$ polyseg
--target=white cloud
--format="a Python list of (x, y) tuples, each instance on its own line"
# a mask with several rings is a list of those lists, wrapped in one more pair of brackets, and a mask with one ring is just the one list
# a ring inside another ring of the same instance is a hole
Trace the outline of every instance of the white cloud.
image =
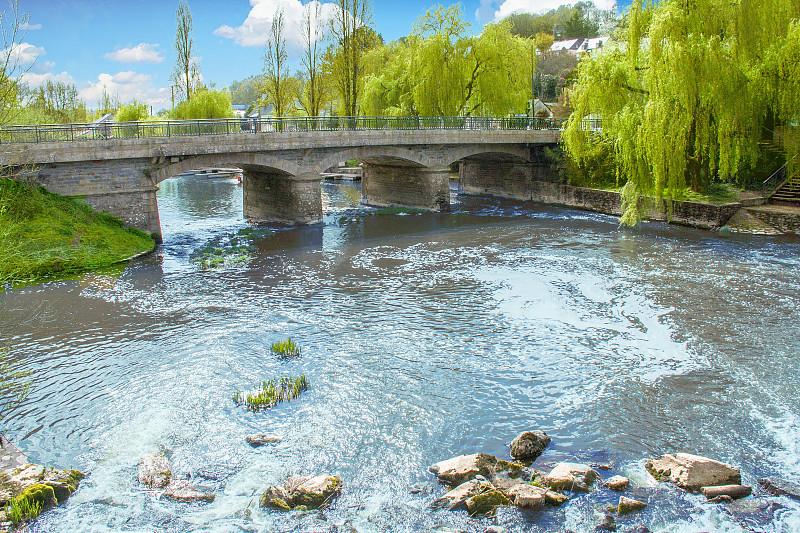
[[(558, 7), (566, 3), (562, 0), (504, 0), (499, 6), (494, 15), (494, 20), (500, 20), (512, 14), (519, 13), (542, 13)], [(594, 3), (597, 8), (604, 10), (608, 10), (614, 8), (617, 4), (616, 0), (595, 0)]]
[(88, 86), (78, 92), (80, 97), (84, 99), (91, 108), (100, 100), (104, 90), (112, 97), (118, 97), (123, 103), (135, 100), (147, 103), (157, 109), (167, 106), (170, 102), (170, 88), (154, 88), (151, 75), (138, 73), (133, 71), (122, 71), (113, 75), (106, 73), (100, 74), (96, 82), (90, 82)]
[(34, 63), (38, 57), (46, 53), (44, 48), (34, 46), (28, 43), (22, 42), (5, 49), (3, 53), (3, 57), (9, 57), (9, 63), (12, 65), (30, 65)]
[[(279, 7), (283, 9), (284, 15), (284, 33), (286, 37), (288, 51), (290, 55), (297, 54), (302, 48), (302, 26), (304, 18), (304, 7), (300, 0), (250, 0), (251, 9), (247, 17), (242, 24), (235, 28), (228, 25), (221, 26), (214, 31), (214, 35), (233, 40), (237, 44), (244, 47), (261, 47), (265, 45), (275, 12)], [(332, 17), (336, 6), (332, 2), (321, 3), (321, 24), (325, 25)]]
[(38, 30), (42, 28), (42, 24), (39, 24), (23, 23), (19, 25), (19, 29), (24, 31), (33, 30)]
[(20, 77), (20, 81), (28, 85), (29, 87), (34, 88), (38, 87), (48, 81), (65, 83), (70, 84), (74, 83), (74, 80), (66, 71), (59, 74), (55, 74), (51, 72), (43, 72), (39, 73), (30, 71), (25, 73)]
[(165, 57), (160, 52), (158, 44), (141, 43), (136, 46), (118, 49), (113, 52), (105, 54), (106, 58), (114, 61), (126, 63), (136, 63), (145, 62), (158, 63), (164, 61)]

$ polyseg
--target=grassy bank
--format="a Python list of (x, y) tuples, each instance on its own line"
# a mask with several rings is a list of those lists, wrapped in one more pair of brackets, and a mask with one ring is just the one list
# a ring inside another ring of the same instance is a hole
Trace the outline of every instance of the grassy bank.
[(116, 263), (139, 253), (152, 250), (156, 244), (150, 236), (138, 230), (124, 228), (121, 221), (105, 212), (101, 213), (95, 211), (83, 200), (68, 198), (50, 193), (42, 188), (31, 188), (14, 180), (0, 179), (0, 290), (5, 283), (28, 281), (103, 267)]

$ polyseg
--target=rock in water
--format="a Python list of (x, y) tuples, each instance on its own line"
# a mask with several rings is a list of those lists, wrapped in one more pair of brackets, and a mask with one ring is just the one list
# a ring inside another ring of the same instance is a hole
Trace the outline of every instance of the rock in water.
[(546, 496), (547, 490), (527, 483), (522, 483), (514, 486), (506, 493), (514, 505), (522, 508), (539, 510), (544, 508), (546, 500)]
[(605, 481), (604, 485), (608, 488), (615, 491), (621, 491), (626, 490), (629, 486), (630, 482), (629, 478), (622, 476), (618, 475), (610, 478)]
[(446, 507), (451, 510), (466, 507), (466, 500), (478, 494), (495, 490), (494, 486), (486, 480), (473, 479), (465, 482), (452, 489), (443, 496), (435, 501), (434, 505), (438, 507)]
[(532, 461), (539, 457), (550, 442), (550, 438), (543, 431), (526, 431), (515, 438), (510, 445), (510, 453), (516, 459), (527, 461)]
[(634, 512), (642, 509), (647, 506), (647, 503), (623, 496), (621, 496), (618, 503), (617, 512), (620, 516)]
[(273, 444), (282, 442), (282, 438), (277, 436), (264, 434), (255, 435), (247, 436), (245, 439), (248, 444), (253, 447), (259, 447), (264, 446), (268, 444)]
[(480, 453), (470, 455), (461, 455), (435, 464), (429, 467), (429, 471), (437, 475), (440, 481), (451, 486), (459, 485), (474, 478), (479, 474), (491, 479), (494, 468), (498, 461), (496, 457), (488, 454)]
[(700, 456), (683, 453), (679, 453), (675, 455), (667, 454), (659, 459), (649, 459), (645, 465), (648, 472), (659, 481), (669, 481), (674, 483), (678, 486), (692, 492), (697, 492), (703, 487), (723, 485), (741, 485), (741, 477), (739, 469), (723, 463)]
[(616, 525), (613, 516), (606, 514), (604, 517), (603, 522), (599, 525), (595, 527), (595, 531), (607, 531), (616, 532)]
[(489, 515), (494, 513), (499, 506), (506, 506), (510, 504), (509, 499), (499, 491), (494, 490), (486, 493), (479, 494), (470, 498), (466, 502), (467, 510), (470, 515)]
[(700, 492), (709, 500), (711, 500), (719, 497), (726, 496), (732, 499), (739, 499), (750, 495), (752, 491), (751, 487), (739, 485), (720, 485), (722, 486), (701, 487)]
[(188, 482), (184, 480), (177, 480), (173, 479), (163, 492), (163, 496), (173, 500), (187, 503), (198, 502), (214, 502), (215, 495), (202, 492), (190, 486)]
[(286, 510), (301, 508), (305, 510), (321, 508), (341, 492), (341, 480), (338, 476), (324, 475), (319, 475), (312, 477), (294, 476), (286, 481), (282, 486), (269, 486), (260, 498), (260, 506)]
[(160, 453), (152, 453), (144, 456), (139, 464), (138, 471), (138, 479), (140, 483), (154, 489), (163, 488), (169, 484), (171, 477), (171, 467), (166, 457)]
[(561, 462), (556, 464), (552, 471), (543, 478), (543, 483), (555, 490), (564, 490), (584, 492), (588, 492), (590, 485), (600, 476), (597, 472), (587, 465), (565, 462)]
[(775, 479), (763, 478), (759, 480), (759, 484), (770, 493), (777, 496), (785, 495), (791, 497), (791, 498), (800, 500), (800, 485), (798, 485)]

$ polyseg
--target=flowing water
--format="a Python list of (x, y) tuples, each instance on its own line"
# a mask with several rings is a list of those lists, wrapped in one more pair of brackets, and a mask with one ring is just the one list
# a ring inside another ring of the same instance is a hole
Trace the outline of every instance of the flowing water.
[[(323, 184), (325, 223), (318, 226), (279, 230), (256, 238), (250, 260), (207, 270), (191, 258), (210, 241), (244, 229), (241, 189), (229, 180), (182, 176), (163, 183), (159, 196), (164, 243), (156, 253), (122, 268), (0, 293), (0, 335), (23, 370), (33, 371), (30, 397), (3, 420), (7, 433), (37, 463), (81, 469), (89, 474), (69, 503), (42, 515), (31, 529), (36, 532), (170, 531), (259, 532), (412, 532), (451, 528), (479, 533), (495, 522), (510, 531), (590, 531), (600, 520), (599, 510), (618, 497), (599, 490), (542, 513), (503, 508), (495, 518), (467, 518), (466, 513), (431, 509), (431, 502), (445, 492), (426, 467), (451, 456), (482, 451), (508, 459), (508, 444), (521, 430), (544, 429), (554, 441), (535, 465), (544, 468), (561, 459), (608, 463), (639, 486), (638, 493), (654, 502), (641, 513), (616, 519), (620, 529), (642, 522), (655, 531), (800, 531), (800, 505), (780, 497), (768, 512), (742, 516), (655, 482), (644, 473), (644, 459), (667, 452), (694, 452), (741, 466), (747, 485), (766, 475), (800, 483), (800, 315), (800, 241), (786, 238), (726, 237), (710, 232), (658, 224), (620, 230), (614, 217), (547, 206), (459, 196), (451, 214), (381, 214), (359, 206), (360, 190), (351, 184)], [(283, 513), (258, 509), (260, 492), (292, 474), (336, 473), (343, 479), (343, 494), (323, 513)], [(177, 504), (147, 492), (136, 481), (137, 463), (144, 454), (161, 450), (171, 458), (174, 474), (217, 496), (212, 504)], [(311, 388), (295, 400), (256, 414), (235, 405), (230, 396), (271, 377), (306, 374)], [(302, 346), (302, 357), (283, 361), (270, 353), (270, 343), (289, 337)], [(281, 444), (253, 449), (243, 439), (256, 432), (280, 435)]]

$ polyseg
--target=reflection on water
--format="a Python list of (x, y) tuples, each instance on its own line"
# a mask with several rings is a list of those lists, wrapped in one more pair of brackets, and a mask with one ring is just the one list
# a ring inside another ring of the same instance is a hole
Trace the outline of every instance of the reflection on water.
[[(405, 531), (426, 531), (441, 524), (478, 533), (494, 522), (512, 531), (590, 531), (599, 521), (595, 512), (609, 502), (598, 492), (540, 514), (504, 508), (494, 520), (430, 509), (430, 503), (444, 492), (427, 471), (427, 465), (456, 454), (483, 451), (507, 458), (507, 444), (523, 429), (547, 430), (554, 442), (538, 462), (545, 466), (563, 458), (608, 462), (639, 484), (650, 485), (641, 464), (649, 455), (686, 450), (741, 465), (747, 484), (769, 474), (800, 483), (797, 421), (800, 383), (797, 296), (800, 285), (797, 240), (734, 237), (656, 224), (621, 230), (612, 217), (510, 201), (464, 198), (453, 214), (374, 215), (359, 206), (360, 190), (351, 184), (324, 184), (325, 224), (278, 231), (254, 243), (258, 249), (247, 267), (203, 271), (189, 257), (213, 238), (243, 229), (241, 188), (224, 180), (182, 178), (165, 182), (159, 195), (164, 243), (158, 254), (131, 265), (120, 277), (92, 273), (83, 279), (23, 288), (0, 295), (0, 332), (24, 367), (34, 371), (31, 397), (4, 421), (10, 435), (36, 460), (61, 467), (76, 466), (91, 474), (69, 503), (41, 517), (33, 531)], [(323, 515), (285, 515), (256, 509), (260, 490), (294, 473), (331, 472), (344, 479), (344, 494)], [(617, 521), (621, 528), (642, 521), (656, 531), (744, 531), (742, 524), (720, 507), (700, 507), (700, 498), (650, 486), (646, 495), (670, 502)], [(136, 464), (145, 452), (166, 450), (178, 475), (217, 495), (214, 504), (189, 506), (158, 499), (136, 484)], [(300, 399), (258, 414), (235, 407), (230, 394), (266, 378), (304, 373), (312, 386)], [(760, 530), (798, 531), (800, 509), (789, 500)], [(303, 347), (303, 357), (288, 362), (271, 356), (269, 344), (290, 336)], [(281, 435), (285, 441), (271, 448), (251, 449), (243, 437), (261, 432)]]

